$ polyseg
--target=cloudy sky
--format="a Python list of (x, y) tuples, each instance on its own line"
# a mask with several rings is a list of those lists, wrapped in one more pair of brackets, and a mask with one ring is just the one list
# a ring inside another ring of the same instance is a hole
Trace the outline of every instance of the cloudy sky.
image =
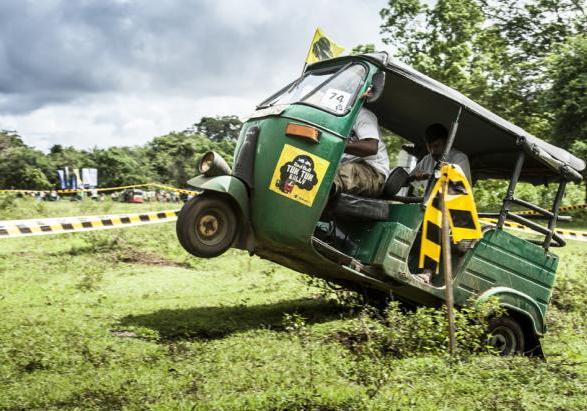
[(229, 114), (244, 115), (251, 111), (255, 104), (300, 73), (314, 29), (319, 26), (334, 40), (348, 49), (360, 43), (374, 43), (382, 49), (379, 32), (379, 10), (387, 4), (385, 0), (159, 0), (76, 0), (1, 0), (0, 5), (0, 129), (17, 130), (28, 144), (46, 150), (54, 143), (82, 147), (141, 144), (154, 136), (174, 130), (183, 130), (203, 116)]

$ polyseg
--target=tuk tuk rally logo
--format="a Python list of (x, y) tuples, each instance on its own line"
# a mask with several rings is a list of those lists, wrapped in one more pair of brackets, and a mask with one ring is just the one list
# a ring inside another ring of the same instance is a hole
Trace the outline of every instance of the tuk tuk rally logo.
[(325, 173), (329, 165), (329, 161), (297, 148), (286, 144), (282, 151), (274, 171), (269, 189), (281, 195), (305, 205), (311, 207), (318, 191)]

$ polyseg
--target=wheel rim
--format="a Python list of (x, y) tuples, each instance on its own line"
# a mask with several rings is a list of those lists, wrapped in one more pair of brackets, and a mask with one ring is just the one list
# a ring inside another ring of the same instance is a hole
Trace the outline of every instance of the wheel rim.
[(488, 343), (496, 349), (497, 349), (500, 354), (505, 355), (509, 354), (516, 351), (518, 344), (518, 342), (514, 331), (506, 327), (498, 326), (492, 331), (490, 336), (488, 339)]
[(196, 219), (195, 228), (195, 234), (200, 242), (208, 246), (214, 246), (222, 242), (228, 231), (228, 228), (226, 223), (227, 218), (224, 212), (218, 209), (204, 210)]

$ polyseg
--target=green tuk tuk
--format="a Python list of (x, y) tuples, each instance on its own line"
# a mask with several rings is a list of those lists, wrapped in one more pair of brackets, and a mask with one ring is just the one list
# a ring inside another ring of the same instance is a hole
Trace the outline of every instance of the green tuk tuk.
[[(581, 181), (585, 163), (564, 150), (542, 141), (480, 106), (456, 91), (402, 64), (390, 60), (385, 52), (341, 57), (308, 66), (302, 76), (260, 104), (243, 125), (237, 145), (232, 170), (215, 152), (206, 154), (199, 163), (200, 175), (187, 182), (202, 192), (184, 205), (177, 222), (178, 238), (184, 248), (197, 257), (215, 257), (232, 247), (244, 250), (297, 271), (325, 279), (351, 289), (391, 294), (395, 299), (415, 305), (440, 306), (445, 300), (444, 284), (426, 284), (414, 277), (426, 197), (399, 196), (397, 184), (390, 178), (380, 199), (346, 196), (347, 204), (328, 205), (332, 182), (356, 116), (364, 104), (377, 115), (380, 125), (421, 147), (423, 130), (430, 124), (441, 123), (451, 130), (445, 153), (453, 146), (469, 155), (473, 179), (509, 179), (509, 186), (500, 211), (479, 216), (498, 218), (496, 226), (485, 230), (482, 237), (452, 252), (454, 302), (458, 306), (469, 300), (482, 301), (495, 296), (507, 311), (507, 315), (491, 323), (493, 342), (503, 354), (530, 352), (539, 348), (539, 338), (546, 330), (545, 319), (559, 258), (548, 250), (553, 246), (564, 246), (565, 242), (555, 231), (566, 182)], [(558, 187), (552, 208), (548, 210), (514, 197), (518, 180), (538, 184), (557, 183)], [(316, 228), (327, 206), (333, 212), (339, 234), (334, 244), (319, 240)], [(541, 240), (528, 240), (502, 230), (508, 218), (544, 236)], [(510, 211), (513, 204), (532, 210), (534, 215), (521, 215)], [(375, 94), (368, 102), (360, 97), (370, 88)], [(533, 219), (546, 219), (547, 225), (537, 224)]]

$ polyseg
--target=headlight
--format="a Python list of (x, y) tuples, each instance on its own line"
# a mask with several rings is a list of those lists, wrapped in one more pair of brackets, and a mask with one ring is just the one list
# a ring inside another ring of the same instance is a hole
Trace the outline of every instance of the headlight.
[(204, 175), (209, 177), (225, 175), (230, 175), (231, 173), (230, 168), (226, 162), (218, 153), (212, 152), (207, 152), (200, 160), (198, 167), (199, 172)]
[(200, 173), (204, 174), (209, 171), (213, 164), (214, 160), (214, 154), (213, 152), (209, 152), (204, 155), (200, 161), (199, 168)]

